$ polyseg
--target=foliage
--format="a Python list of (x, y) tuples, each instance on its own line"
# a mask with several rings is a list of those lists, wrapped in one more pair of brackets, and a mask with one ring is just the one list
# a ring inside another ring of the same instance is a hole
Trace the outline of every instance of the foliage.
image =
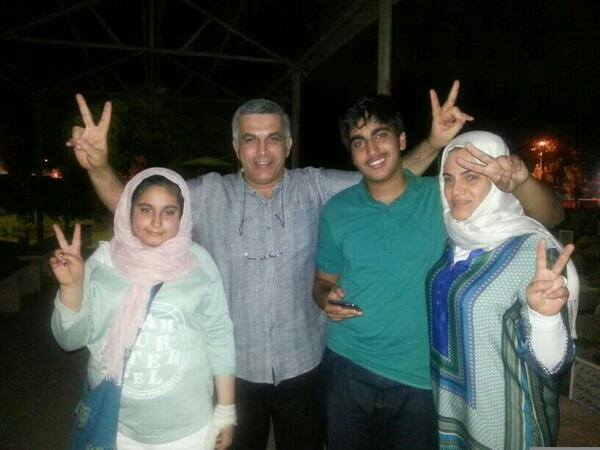
[[(144, 84), (119, 97), (112, 99), (113, 111), (109, 135), (109, 156), (111, 164), (124, 178), (128, 178), (143, 168), (153, 166), (169, 166), (175, 161), (207, 155), (213, 156), (227, 153), (229, 146), (229, 125), (227, 121), (196, 105), (174, 100), (174, 96), (164, 88)], [(89, 104), (95, 119), (100, 118), (103, 102)], [(78, 115), (69, 122), (81, 123)]]

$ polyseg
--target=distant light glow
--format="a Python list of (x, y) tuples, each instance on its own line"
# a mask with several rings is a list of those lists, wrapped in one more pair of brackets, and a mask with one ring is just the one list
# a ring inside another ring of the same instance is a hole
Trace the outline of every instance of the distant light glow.
[(42, 172), (42, 176), (49, 177), (55, 179), (61, 179), (63, 178), (63, 174), (60, 168), (54, 168), (53, 169), (43, 170)]
[(532, 153), (536, 154), (538, 160), (534, 169), (533, 173), (533, 177), (539, 180), (542, 180), (545, 171), (544, 162), (544, 155), (548, 153), (554, 152), (558, 147), (557, 143), (553, 140), (548, 138), (542, 138), (534, 140), (530, 149)]

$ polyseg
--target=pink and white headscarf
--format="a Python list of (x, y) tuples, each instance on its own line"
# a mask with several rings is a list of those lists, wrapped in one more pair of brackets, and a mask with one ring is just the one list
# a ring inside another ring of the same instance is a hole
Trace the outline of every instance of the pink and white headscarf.
[[(173, 171), (163, 168), (149, 168), (135, 175), (125, 186), (114, 215), (114, 236), (110, 243), (111, 258), (118, 271), (132, 283), (114, 318), (104, 352), (104, 360), (109, 372), (109, 376), (116, 384), (121, 385), (124, 367), (124, 356), (126, 351), (134, 345), (138, 332), (145, 320), (151, 287), (159, 283), (184, 277), (194, 269), (197, 262), (191, 252), (192, 238), (192, 226), (190, 192), (184, 179)], [(156, 247), (146, 246), (132, 233), (131, 220), (131, 197), (137, 186), (145, 179), (154, 175), (160, 175), (175, 183), (181, 191), (184, 201), (183, 211), (177, 235)]]

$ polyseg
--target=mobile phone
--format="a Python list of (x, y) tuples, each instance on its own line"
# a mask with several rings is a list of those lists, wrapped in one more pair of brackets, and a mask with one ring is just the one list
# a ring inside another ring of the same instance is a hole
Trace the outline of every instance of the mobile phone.
[(344, 301), (336, 300), (328, 300), (328, 303), (334, 305), (339, 306), (346, 309), (353, 309), (357, 311), (362, 311), (362, 310), (357, 304), (353, 303), (348, 303)]

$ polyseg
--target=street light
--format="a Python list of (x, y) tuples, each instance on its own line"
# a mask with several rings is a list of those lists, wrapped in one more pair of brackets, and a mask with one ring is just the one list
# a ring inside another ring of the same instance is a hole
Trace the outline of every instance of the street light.
[(545, 154), (555, 151), (557, 146), (555, 142), (549, 139), (541, 139), (534, 142), (533, 146), (530, 150), (536, 154), (538, 158), (538, 162), (534, 170), (533, 176), (541, 181), (543, 174), (543, 159)]

